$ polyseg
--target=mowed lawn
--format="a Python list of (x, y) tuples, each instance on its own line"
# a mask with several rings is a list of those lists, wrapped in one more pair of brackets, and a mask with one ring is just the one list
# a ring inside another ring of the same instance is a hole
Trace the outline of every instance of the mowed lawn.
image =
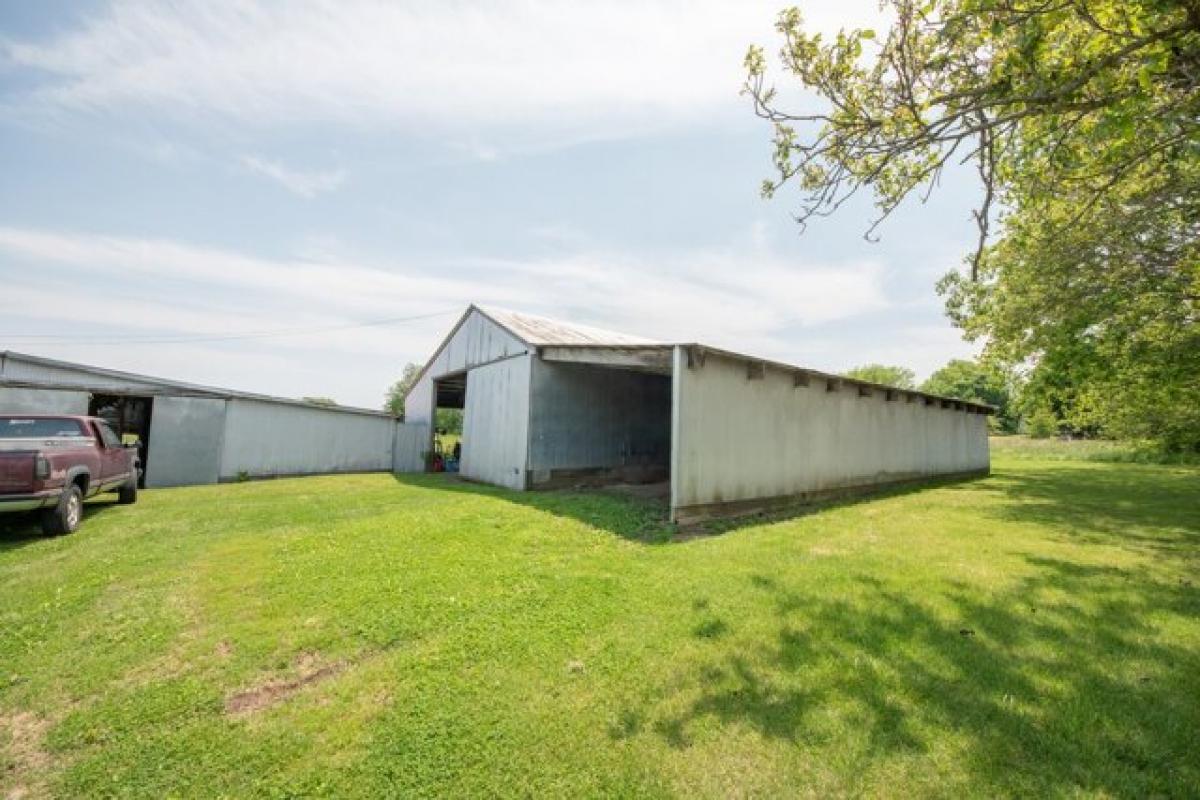
[(720, 535), (673, 542), (656, 506), (615, 496), (563, 493), (521, 495), (435, 477), (347, 476), (147, 491), (136, 506), (93, 505), (81, 532), (49, 540), (8, 519), (0, 529), (0, 796), (813, 796), (1013, 796), (1194, 797), (1200, 795), (1200, 472), (1195, 468), (1000, 458), (990, 479), (911, 491), (830, 507), (794, 519), (736, 527)]

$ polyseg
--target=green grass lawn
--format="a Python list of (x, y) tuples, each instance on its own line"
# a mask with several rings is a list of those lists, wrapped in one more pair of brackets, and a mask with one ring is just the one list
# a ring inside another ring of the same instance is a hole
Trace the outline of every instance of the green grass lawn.
[(1135, 443), (1101, 439), (1083, 439), (1065, 440), (1055, 437), (1043, 439), (1033, 439), (1024, 435), (1002, 435), (989, 438), (992, 456), (1007, 459), (1090, 461), (1120, 463), (1146, 463), (1200, 466), (1200, 453), (1167, 453), (1149, 443)]
[(83, 529), (74, 536), (44, 540), (27, 524), (1, 523), (0, 549), (0, 796), (701, 796), (1013, 796), (1194, 797), (1200, 794), (1200, 476), (1195, 468), (997, 458), (993, 478), (894, 494), (677, 543), (652, 505), (611, 495), (521, 494), (457, 483), (444, 477), (345, 476), (146, 491), (137, 506), (92, 505)]

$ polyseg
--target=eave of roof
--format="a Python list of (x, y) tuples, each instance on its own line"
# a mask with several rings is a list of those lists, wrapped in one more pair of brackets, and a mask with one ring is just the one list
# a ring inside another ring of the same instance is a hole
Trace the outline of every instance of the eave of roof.
[(697, 342), (690, 343), (639, 345), (573, 345), (569, 344), (547, 345), (548, 348), (595, 349), (620, 351), (625, 350), (670, 350), (677, 346), (696, 350), (750, 363), (756, 363), (790, 373), (799, 373), (821, 380), (831, 380), (853, 386), (859, 386), (875, 390), (891, 391), (939, 401), (958, 403), (993, 415), (998, 409), (989, 404), (930, 393), (915, 389), (910, 389), (872, 382), (791, 364), (732, 351)]

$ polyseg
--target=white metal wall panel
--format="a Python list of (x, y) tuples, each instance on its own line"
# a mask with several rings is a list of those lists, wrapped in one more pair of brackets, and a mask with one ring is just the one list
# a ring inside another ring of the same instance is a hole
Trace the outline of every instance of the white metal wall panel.
[(218, 481), (226, 416), (226, 401), (222, 399), (159, 396), (153, 399), (146, 466), (146, 486), (151, 487), (175, 486), (214, 483)]
[(520, 356), (472, 369), (467, 375), (461, 474), (465, 477), (518, 489), (526, 489), (526, 472), (528, 457), (529, 405), (532, 356)]
[(83, 415), (88, 414), (90, 395), (87, 391), (77, 391), (25, 388), (0, 387), (0, 413), (23, 413), (30, 414), (39, 413)]
[(429, 449), (430, 437), (430, 430), (428, 425), (416, 423), (405, 423), (397, 425), (393, 453), (393, 471), (397, 473), (406, 473), (423, 472), (425, 467), (424, 454)]
[(357, 471), (383, 471), (392, 469), (392, 461), (395, 420), (386, 416), (349, 413), (315, 407), (287, 405), (239, 398), (233, 398), (228, 403), (220, 477), (224, 480), (234, 479), (242, 472), (252, 476), (294, 475)]
[(688, 368), (680, 347), (676, 355), (674, 429), (672, 469), (672, 503), (675, 508), (777, 497), (883, 483), (919, 477), (984, 470), (989, 467), (986, 415), (928, 405), (921, 398), (909, 403), (904, 396), (888, 402), (880, 390), (865, 398), (850, 384), (830, 393), (824, 380), (813, 377), (808, 386), (794, 386), (793, 373), (767, 368), (762, 378), (750, 379), (746, 362), (709, 354), (701, 367)]
[(406, 423), (417, 423), (431, 426), (433, 420), (434, 406), (433, 383), (431, 378), (427, 374), (415, 385), (405, 399), (404, 417)]
[(425, 371), (420, 380), (405, 400), (405, 422), (432, 423), (433, 407), (433, 381), (446, 375), (463, 371), (475, 366), (526, 353), (528, 349), (525, 344), (475, 310), (471, 310)]

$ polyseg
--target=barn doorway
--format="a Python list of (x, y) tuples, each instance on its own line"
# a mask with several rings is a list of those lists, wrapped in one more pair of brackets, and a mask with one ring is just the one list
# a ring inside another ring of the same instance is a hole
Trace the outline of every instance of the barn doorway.
[(433, 471), (459, 472), (463, 447), (463, 422), (466, 405), (467, 375), (465, 371), (434, 380), (435, 398), (432, 431), (433, 440), (432, 455), (428, 468)]
[(583, 486), (632, 485), (658, 487), (647, 492), (669, 493), (672, 415), (672, 380), (668, 366), (633, 368), (600, 364), (542, 360), (536, 363), (533, 377), (529, 464), (531, 489)]
[(144, 488), (147, 468), (149, 438), (153, 405), (153, 398), (148, 396), (138, 396), (103, 394), (92, 394), (89, 404), (89, 415), (102, 418), (112, 427), (124, 444), (136, 443), (141, 467), (138, 478), (139, 487)]

